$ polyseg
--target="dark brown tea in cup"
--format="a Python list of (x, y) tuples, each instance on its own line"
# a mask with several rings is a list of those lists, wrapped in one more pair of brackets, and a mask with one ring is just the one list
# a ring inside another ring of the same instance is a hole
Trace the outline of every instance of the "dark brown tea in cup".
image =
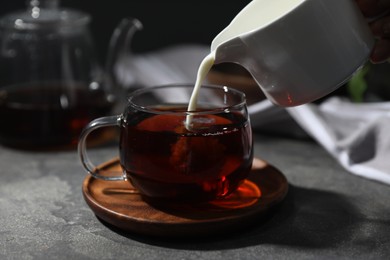
[[(186, 117), (185, 113), (156, 113), (152, 114), (141, 110), (129, 110), (123, 117), (120, 141), (120, 154), (122, 167), (126, 173), (127, 177), (147, 200), (160, 202), (169, 201), (205, 201), (224, 197), (236, 189), (239, 185), (248, 175), (250, 171), (253, 157), (251, 129), (248, 119), (239, 113), (228, 113), (224, 111), (220, 113), (206, 114), (199, 113), (193, 117), (190, 129), (185, 126)], [(186, 111), (187, 106), (177, 107), (155, 107), (153, 110), (182, 112)]]
[(111, 109), (112, 103), (107, 100), (106, 95), (102, 90), (90, 90), (88, 87), (76, 85), (57, 85), (23, 85), (0, 88), (0, 117), (2, 121), (0, 128), (0, 142), (6, 145), (21, 148), (35, 148), (50, 147), (60, 145), (73, 145), (77, 144), (78, 138), (84, 126), (94, 118), (107, 114)]
[[(131, 183), (127, 192), (140, 194), (146, 202), (161, 206), (165, 206), (201, 203), (217, 199), (221, 199), (235, 191), (250, 173), (253, 159), (253, 147), (252, 132), (244, 93), (225, 86), (214, 86), (204, 85), (197, 93), (196, 108), (189, 108), (189, 101), (194, 85), (166, 85), (155, 87), (139, 89), (130, 94), (123, 112), (119, 115), (96, 118), (85, 127), (80, 136), (78, 151), (82, 165), (87, 172), (97, 179), (105, 181), (126, 181)], [(103, 171), (90, 160), (87, 151), (87, 137), (96, 130), (108, 127), (118, 127), (120, 136), (119, 151), (121, 171), (112, 170)]]

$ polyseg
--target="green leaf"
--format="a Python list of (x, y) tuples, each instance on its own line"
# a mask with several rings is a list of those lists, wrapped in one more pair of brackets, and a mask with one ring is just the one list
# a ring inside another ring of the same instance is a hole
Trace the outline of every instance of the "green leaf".
[(368, 87), (365, 77), (368, 72), (370, 68), (369, 64), (365, 66), (357, 72), (353, 76), (349, 81), (347, 84), (348, 91), (351, 99), (354, 102), (363, 102), (364, 100), (364, 94)]

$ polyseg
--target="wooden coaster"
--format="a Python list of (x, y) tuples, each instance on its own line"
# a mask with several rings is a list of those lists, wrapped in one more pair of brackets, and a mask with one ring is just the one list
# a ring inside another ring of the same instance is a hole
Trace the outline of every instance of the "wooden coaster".
[[(256, 222), (284, 199), (288, 190), (288, 183), (284, 175), (274, 167), (259, 159), (255, 159), (250, 176), (234, 193), (223, 199), (195, 205), (184, 205), (169, 207), (156, 207), (145, 202), (138, 193), (134, 191), (130, 183), (125, 181), (105, 181), (96, 179), (89, 175), (84, 180), (82, 189), (85, 200), (97, 217), (123, 231), (145, 235), (169, 237), (185, 237), (206, 236), (236, 231)], [(121, 170), (118, 158), (98, 166), (102, 170)]]

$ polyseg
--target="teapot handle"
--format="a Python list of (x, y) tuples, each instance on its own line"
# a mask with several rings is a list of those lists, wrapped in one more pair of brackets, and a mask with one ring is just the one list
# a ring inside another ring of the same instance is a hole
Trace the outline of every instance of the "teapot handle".
[(135, 32), (143, 28), (142, 24), (137, 18), (127, 17), (123, 18), (114, 30), (109, 43), (108, 51), (105, 66), (105, 70), (106, 80), (110, 81), (105, 83), (108, 86), (117, 86), (118, 83), (116, 79), (114, 71), (114, 67), (119, 57), (123, 57), (127, 52), (131, 53), (130, 47), (133, 36)]

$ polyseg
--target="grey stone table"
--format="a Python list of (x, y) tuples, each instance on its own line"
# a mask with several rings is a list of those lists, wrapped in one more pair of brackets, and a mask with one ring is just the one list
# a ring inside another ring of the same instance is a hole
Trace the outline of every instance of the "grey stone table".
[[(35, 152), (23, 151), (0, 147), (0, 259), (176, 259), (327, 259), (332, 258), (355, 259), (390, 259), (390, 186), (354, 176), (342, 169), (320, 146), (309, 140), (297, 140), (256, 134), (255, 139), (255, 154), (281, 170), (290, 182), (290, 191), (281, 207), (269, 218), (261, 220), (255, 225), (234, 235), (198, 240), (165, 240), (139, 236), (118, 231), (99, 221), (84, 201), (81, 190), (82, 182), (86, 175), (82, 169), (75, 151)], [(90, 150), (91, 157), (98, 161), (104, 161), (116, 156), (117, 149), (110, 145)]]

